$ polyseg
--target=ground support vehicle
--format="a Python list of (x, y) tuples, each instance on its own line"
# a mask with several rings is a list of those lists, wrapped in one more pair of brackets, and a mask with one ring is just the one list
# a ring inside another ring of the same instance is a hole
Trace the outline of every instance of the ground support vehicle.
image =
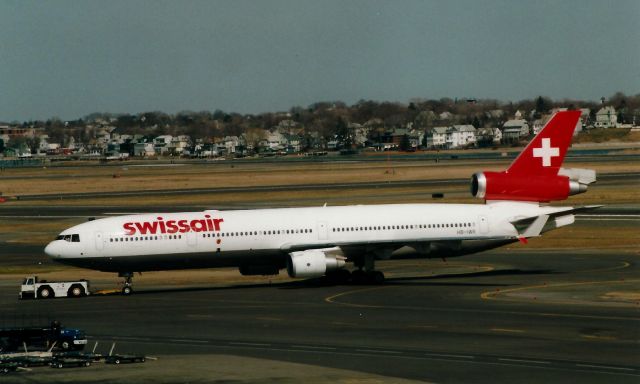
[(110, 364), (135, 363), (143, 363), (147, 360), (145, 356), (136, 355), (120, 354), (112, 355), (105, 357), (105, 363)]
[(7, 359), (3, 360), (3, 362), (11, 363), (15, 363), (20, 367), (26, 368), (30, 367), (45, 366), (49, 366), (53, 359), (52, 357), (38, 356), (19, 356), (17, 357), (11, 357)]
[(30, 276), (25, 278), (21, 286), (19, 297), (21, 299), (33, 298), (34, 299), (45, 299), (57, 297), (82, 297), (90, 294), (89, 281), (85, 280), (56, 282), (51, 282), (44, 280), (38, 280), (38, 276)]
[(0, 329), (0, 352), (4, 353), (17, 351), (23, 348), (35, 349), (48, 349), (55, 344), (56, 349), (69, 350), (82, 350), (87, 343), (86, 336), (82, 330), (66, 328), (62, 326), (59, 322), (55, 321), (48, 327), (38, 327), (10, 328)]
[(57, 357), (52, 360), (51, 365), (52, 368), (58, 368), (79, 367), (89, 367), (92, 363), (91, 359), (82, 358), (64, 357)]

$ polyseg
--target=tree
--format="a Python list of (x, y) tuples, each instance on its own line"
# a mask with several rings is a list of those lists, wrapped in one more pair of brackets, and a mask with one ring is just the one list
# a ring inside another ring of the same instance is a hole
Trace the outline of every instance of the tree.
[(338, 118), (335, 126), (335, 130), (336, 138), (340, 147), (348, 149), (351, 149), (353, 143), (353, 139), (350, 131), (346, 122), (342, 118)]
[(539, 118), (544, 114), (548, 113), (551, 107), (552, 103), (551, 99), (544, 98), (540, 95), (536, 100), (536, 104), (535, 108), (536, 110), (534, 118)]

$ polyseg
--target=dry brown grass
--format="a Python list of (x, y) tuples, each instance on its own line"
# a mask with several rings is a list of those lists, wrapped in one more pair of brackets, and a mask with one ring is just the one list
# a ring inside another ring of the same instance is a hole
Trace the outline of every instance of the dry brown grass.
[[(276, 185), (341, 183), (376, 181), (379, 182), (413, 180), (451, 179), (469, 178), (474, 172), (482, 170), (492, 171), (504, 169), (508, 164), (508, 160), (502, 161), (464, 161), (435, 163), (422, 161), (410, 162), (300, 163), (291, 163), (287, 162), (262, 164), (241, 162), (207, 165), (195, 165), (156, 167), (138, 167), (128, 166), (122, 167), (104, 166), (69, 168), (25, 169), (9, 169), (0, 175), (0, 191), (9, 196), (48, 194), (61, 194), (79, 192), (119, 192), (139, 190), (192, 189), (201, 188), (267, 186)], [(575, 162), (568, 165), (572, 167), (595, 168), (599, 174), (622, 172), (640, 171), (640, 164), (633, 162), (620, 163), (616, 162), (592, 163)], [(2, 177), (13, 177), (9, 180), (3, 180)]]

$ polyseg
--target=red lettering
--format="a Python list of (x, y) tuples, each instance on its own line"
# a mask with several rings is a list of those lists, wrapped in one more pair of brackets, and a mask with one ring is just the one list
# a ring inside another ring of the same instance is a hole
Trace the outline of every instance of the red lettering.
[(126, 230), (125, 234), (128, 235), (132, 235), (136, 233), (136, 229), (134, 227), (134, 223), (125, 223), (122, 227)]
[(190, 225), (191, 229), (195, 232), (201, 232), (206, 231), (206, 224), (205, 220), (191, 220)]
[(222, 219), (212, 219), (210, 215), (205, 215), (206, 219), (180, 220), (169, 220), (165, 222), (162, 217), (157, 217), (158, 221), (148, 222), (132, 222), (124, 223), (123, 226), (126, 235), (133, 235), (137, 233), (143, 234), (169, 233), (171, 234), (179, 232), (183, 233), (191, 231), (197, 232), (216, 231), (221, 231), (220, 224), (225, 221)]
[(162, 217), (158, 217), (160, 229), (160, 233), (166, 233), (165, 223), (162, 221), (163, 219)]
[(167, 233), (173, 234), (174, 233), (178, 232), (178, 227), (176, 224), (175, 220), (170, 220), (166, 222)]
[(184, 233), (189, 231), (190, 229), (190, 227), (187, 221), (188, 220), (179, 220), (178, 223), (178, 225), (180, 228), (179, 232)]
[(153, 234), (157, 233), (158, 222), (148, 223), (150, 222), (144, 222), (142, 223), (135, 223), (135, 225), (138, 229), (141, 235), (142, 234), (146, 234), (148, 233)]

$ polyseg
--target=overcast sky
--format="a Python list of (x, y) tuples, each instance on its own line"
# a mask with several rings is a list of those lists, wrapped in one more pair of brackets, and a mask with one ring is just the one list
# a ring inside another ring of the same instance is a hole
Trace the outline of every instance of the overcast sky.
[(0, 121), (51, 118), (76, 119), (92, 112), (134, 113), (157, 110), (173, 113), (183, 110), (223, 110), (229, 112), (252, 113), (287, 110), (293, 106), (305, 106), (318, 101), (341, 100), (351, 104), (361, 99), (407, 102), (412, 98), (473, 97), (513, 101), (543, 95), (556, 99), (571, 98), (594, 100), (621, 91), (630, 94), (640, 93), (640, 0), (550, 1), (396, 1), (355, 0), (150, 1), (50, 1), (0, 0)]

